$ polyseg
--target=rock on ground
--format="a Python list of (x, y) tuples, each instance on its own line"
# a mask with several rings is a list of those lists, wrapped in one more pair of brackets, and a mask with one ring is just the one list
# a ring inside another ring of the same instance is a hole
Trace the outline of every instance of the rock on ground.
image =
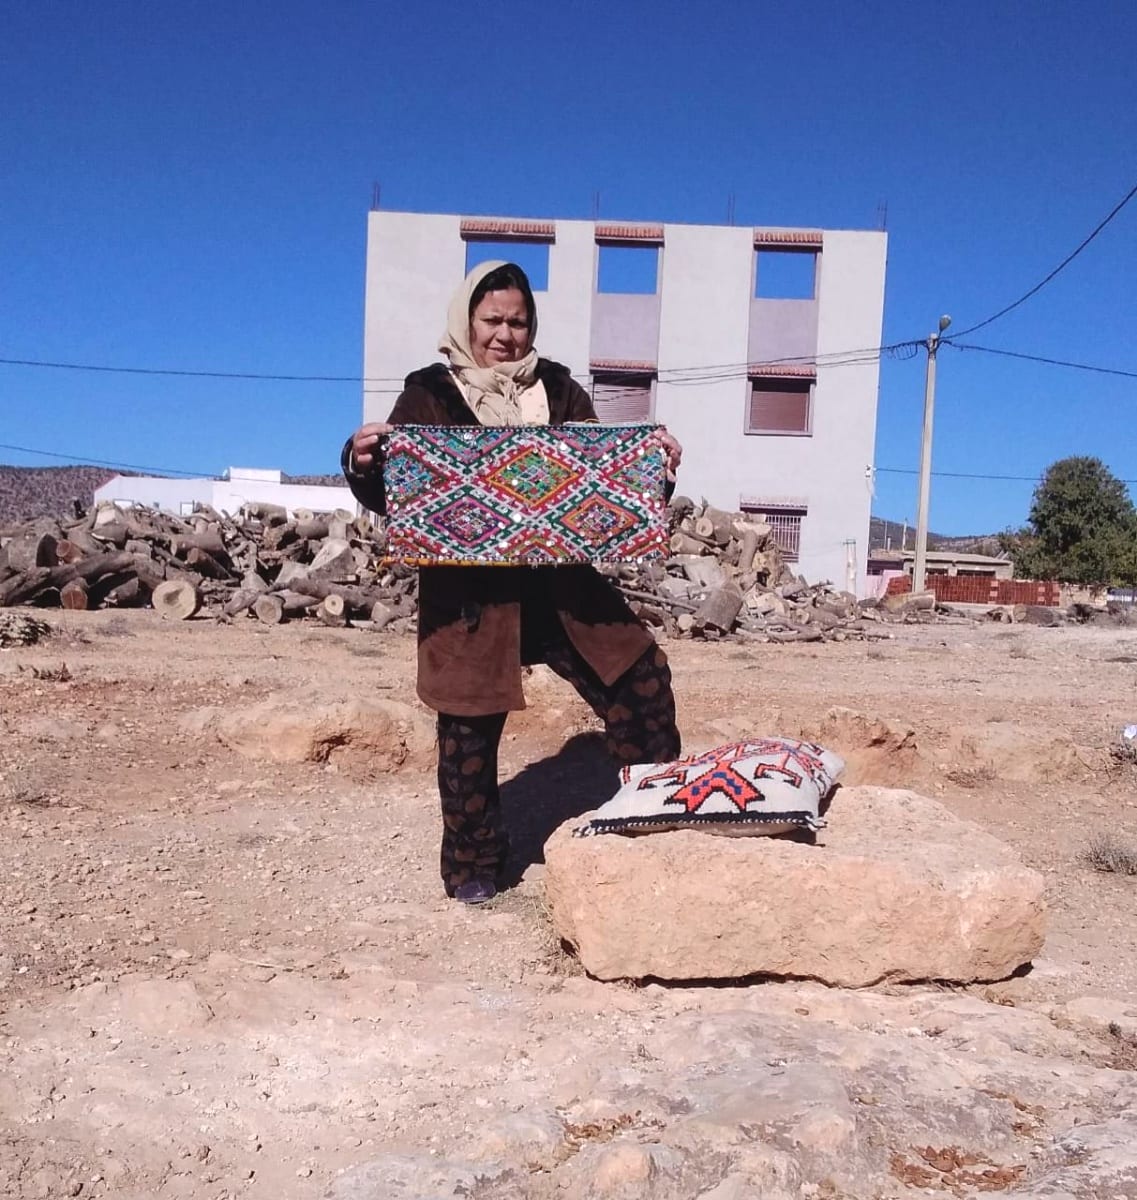
[(1034, 958), (1044, 943), (1043, 877), (1024, 866), (1009, 847), (934, 801), (909, 791), (866, 786), (839, 791), (827, 814), (828, 825), (814, 846), (778, 838), (712, 836), (696, 831), (678, 831), (631, 838), (614, 835), (573, 838), (574, 821), (557, 829), (545, 847), (549, 905), (557, 933), (575, 948), (586, 970), (599, 979), (735, 979), (759, 975), (815, 978), (832, 985), (858, 987), (881, 981), (940, 980), (962, 982), (1003, 979)]
[(431, 720), (420, 710), (395, 701), (381, 700), (366, 702), (355, 700), (330, 704), (305, 704), (270, 700), (241, 711), (220, 716), (216, 723), (217, 735), (223, 743), (247, 757), (278, 762), (345, 762), (367, 771), (385, 771), (405, 767), (424, 768), (431, 763), (436, 734)]

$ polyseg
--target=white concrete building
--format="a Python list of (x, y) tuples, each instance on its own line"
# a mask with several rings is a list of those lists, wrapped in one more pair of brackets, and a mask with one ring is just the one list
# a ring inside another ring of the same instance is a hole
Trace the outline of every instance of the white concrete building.
[(858, 583), (865, 581), (879, 370), (876, 355), (862, 353), (881, 344), (887, 235), (877, 232), (487, 218), (374, 211), (369, 214), (366, 281), (364, 418), (384, 419), (406, 374), (440, 358), (436, 348), (451, 294), (469, 267), (489, 257), (517, 260), (532, 277), (539, 313), (539, 353), (565, 363), (592, 393), (602, 420), (655, 420), (666, 424), (685, 446), (678, 491), (721, 507), (764, 513), (803, 575), (846, 587), (852, 563)]
[(181, 515), (190, 515), (198, 504), (209, 505), (219, 512), (235, 516), (246, 502), (270, 503), (283, 506), (291, 513), (298, 509), (308, 509), (314, 512), (330, 512), (338, 508), (354, 513), (359, 507), (348, 486), (309, 485), (282, 483), (280, 470), (230, 467), (222, 479), (202, 478), (178, 478), (117, 475), (94, 491), (94, 502), (110, 501), (122, 505), (138, 504)]

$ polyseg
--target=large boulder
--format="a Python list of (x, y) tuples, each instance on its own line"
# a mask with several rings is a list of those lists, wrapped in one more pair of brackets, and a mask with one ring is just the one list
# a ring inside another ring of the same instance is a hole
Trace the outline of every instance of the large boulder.
[(352, 773), (353, 768), (363, 773), (427, 767), (432, 762), (436, 736), (434, 725), (424, 711), (392, 700), (353, 700), (329, 704), (270, 699), (248, 708), (214, 717), (217, 736), (223, 743), (247, 757), (277, 762), (333, 762)]
[(839, 790), (815, 846), (780, 838), (716, 836), (697, 831), (677, 831), (630, 838), (614, 835), (573, 838), (570, 822), (557, 830), (545, 846), (547, 892), (554, 926), (559, 936), (575, 947), (586, 970), (598, 979), (734, 979), (757, 975), (815, 978), (832, 985), (856, 987), (883, 981), (944, 980), (962, 982), (1002, 979), (1033, 959), (1043, 945), (1045, 916), (1042, 876), (1024, 866), (1011, 849), (973, 824), (957, 819), (939, 803), (909, 791), (865, 786)]

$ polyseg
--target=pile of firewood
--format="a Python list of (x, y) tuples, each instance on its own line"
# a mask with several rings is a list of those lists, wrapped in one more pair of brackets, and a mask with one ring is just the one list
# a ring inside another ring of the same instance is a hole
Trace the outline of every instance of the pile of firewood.
[[(252, 502), (232, 517), (203, 506), (185, 518), (143, 507), (122, 509), (107, 503), (65, 522), (42, 519), (0, 531), (0, 607), (22, 605), (79, 609), (150, 606), (167, 618), (186, 619), (201, 611), (224, 621), (246, 614), (268, 624), (308, 615), (330, 625), (401, 631), (411, 628), (417, 609), (417, 571), (384, 561), (385, 537), (378, 523), (342, 510), (323, 515)], [(729, 513), (679, 497), (669, 507), (671, 555), (663, 561), (602, 568), (645, 622), (667, 635), (712, 638), (729, 636), (779, 642), (882, 636), (882, 619), (928, 619), (934, 603), (929, 595), (889, 598), (878, 606), (824, 584), (811, 585), (788, 568), (769, 525), (739, 513)]]
[(318, 515), (300, 509), (290, 516), (282, 506), (250, 502), (233, 518), (203, 505), (185, 519), (145, 507), (122, 509), (103, 503), (81, 518), (60, 522), (42, 519), (0, 533), (0, 607), (19, 605), (58, 606), (73, 609), (150, 606), (169, 618), (187, 619), (201, 610), (225, 619), (249, 612), (268, 625), (309, 613), (330, 625), (369, 623), (375, 627), (408, 628), (417, 608), (415, 572), (410, 568), (382, 565), (385, 540), (369, 519), (343, 510)]
[(623, 566), (606, 571), (643, 621), (671, 635), (713, 639), (730, 635), (751, 640), (785, 642), (889, 636), (879, 626), (886, 619), (927, 619), (912, 614), (928, 612), (933, 606), (928, 597), (904, 597), (904, 605), (879, 606), (874, 602), (864, 602), (825, 583), (811, 584), (790, 570), (770, 526), (752, 515), (726, 512), (704, 503), (697, 506), (687, 497), (676, 497), (669, 508), (671, 557), (662, 562)]

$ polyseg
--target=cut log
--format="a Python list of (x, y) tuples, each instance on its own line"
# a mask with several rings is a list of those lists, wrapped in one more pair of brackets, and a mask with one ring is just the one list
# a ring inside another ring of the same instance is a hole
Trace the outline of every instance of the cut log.
[(348, 575), (354, 575), (356, 571), (351, 545), (345, 540), (329, 538), (323, 545), (309, 567), (310, 574), (315, 577), (320, 576), (331, 579), (341, 579)]
[[(332, 595), (342, 598), (353, 612), (367, 612), (382, 598), (377, 592), (323, 579), (315, 579), (305, 575), (292, 577), (287, 582), (287, 588), (321, 600)], [(272, 589), (279, 590), (280, 578)]]
[(78, 548), (82, 556), (91, 555), (102, 555), (106, 549), (104, 545), (93, 537), (87, 529), (80, 527), (75, 527), (68, 531), (67, 541)]
[(669, 545), (672, 553), (686, 555), (706, 555), (707, 548), (705, 543), (680, 530), (671, 535)]
[(266, 525), (284, 524), (288, 519), (287, 511), (283, 506), (264, 502), (247, 502), (242, 508), (242, 513), (248, 516), (261, 521)]
[(284, 615), (284, 605), (279, 596), (265, 592), (254, 600), (252, 607), (258, 620), (267, 625), (274, 625), (282, 622)]
[(77, 611), (85, 611), (88, 607), (88, 591), (86, 583), (79, 579), (73, 579), (60, 589), (60, 598), (61, 606), (65, 609)]
[(285, 521), (277, 523), (266, 529), (262, 539), (262, 545), (267, 550), (281, 550), (300, 541), (300, 536), (295, 525), (290, 522)]
[(699, 604), (692, 603), (685, 599), (633, 589), (620, 585), (621, 594), (628, 599), (656, 605), (664, 605), (677, 612), (696, 612), (700, 608)]
[[(734, 525), (740, 518), (740, 513), (728, 513), (722, 510), (707, 506), (696, 524), (699, 535), (709, 537), (719, 546), (726, 546), (731, 539)], [(703, 531), (709, 526), (709, 534)]]
[(242, 577), (240, 583), (240, 589), (259, 594), (269, 590), (269, 586), (263, 578), (254, 571), (247, 571)]
[(722, 585), (726, 578), (724, 570), (717, 560), (710, 556), (703, 558), (689, 558), (685, 559), (683, 568), (687, 578), (702, 588), (712, 589)]
[(56, 558), (58, 563), (65, 564), (77, 562), (85, 555), (85, 551), (76, 543), (67, 538), (56, 543)]
[(401, 600), (392, 605), (383, 601), (376, 602), (371, 611), (371, 620), (373, 627), (377, 630), (381, 630), (393, 622), (404, 618), (413, 614), (415, 605), (407, 600)]
[(155, 588), (151, 598), (152, 606), (164, 619), (179, 620), (186, 620), (195, 615), (200, 606), (200, 596), (196, 587), (184, 580), (166, 580)]
[(741, 592), (733, 583), (714, 588), (695, 612), (695, 628), (713, 629), (723, 633), (729, 633), (742, 607), (743, 599)]
[(115, 607), (135, 607), (141, 605), (149, 593), (136, 575), (132, 575), (108, 590), (102, 602), (104, 606)]
[(757, 530), (752, 527), (743, 528), (739, 542), (738, 563), (740, 571), (749, 572), (753, 570), (755, 556), (759, 546), (759, 535)]
[(298, 510), (295, 529), (299, 537), (306, 540), (321, 540), (329, 536), (329, 522), (327, 517), (315, 517), (310, 514), (304, 519), (300, 519)]
[(231, 617), (237, 615), (253, 607), (257, 599), (265, 593), (259, 591), (242, 587), (235, 591), (223, 606), (223, 615)]
[(309, 573), (307, 566), (296, 562), (286, 561), (281, 564), (271, 590), (282, 590), (295, 587), (295, 590), (303, 590), (295, 585), (308, 581)]
[(38, 567), (52, 567), (58, 563), (58, 540), (50, 533), (33, 533), (25, 536), (12, 538), (5, 547), (8, 565), (14, 572), (25, 572)]
[(285, 616), (301, 615), (309, 609), (317, 606), (320, 602), (318, 598), (312, 597), (296, 591), (285, 590), (280, 592), (271, 593), (281, 601), (283, 608), (283, 612)]
[(317, 609), (317, 616), (326, 626), (341, 627), (347, 624), (346, 603), (341, 596), (332, 594), (323, 598), (319, 603)]
[(185, 562), (204, 577), (213, 579), (232, 580), (234, 576), (233, 572), (211, 553), (203, 548), (192, 547), (186, 552)]
[(124, 547), (132, 534), (125, 521), (119, 519), (99, 523), (91, 531), (91, 535), (96, 541), (113, 545), (120, 549)]
[(200, 533), (177, 535), (170, 538), (170, 548), (175, 555), (188, 559), (188, 552), (192, 549), (202, 550), (221, 560), (227, 560), (229, 556), (227, 547), (219, 531), (215, 529)]
[(766, 636), (773, 642), (782, 643), (816, 641), (822, 640), (822, 631), (815, 627), (803, 627), (795, 630), (768, 630)]
[(0, 606), (14, 606), (32, 602), (38, 596), (52, 590), (58, 590), (73, 579), (80, 578), (90, 583), (105, 575), (117, 573), (129, 568), (133, 562), (132, 556), (125, 553), (99, 555), (83, 559), (76, 563), (62, 565), (51, 568), (36, 568), (0, 583)]
[(327, 536), (331, 539), (342, 541), (348, 540), (349, 534), (349, 528), (353, 528), (354, 524), (353, 520), (345, 520), (338, 516), (334, 516), (329, 523)]

